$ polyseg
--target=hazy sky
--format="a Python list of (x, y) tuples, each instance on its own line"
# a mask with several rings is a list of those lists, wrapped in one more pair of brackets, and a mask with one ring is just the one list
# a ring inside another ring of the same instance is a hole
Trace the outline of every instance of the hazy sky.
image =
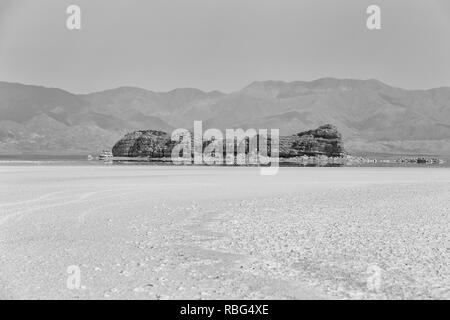
[[(58, 87), (77, 93), (94, 91), (126, 85), (137, 86), (158, 91), (167, 91), (177, 87), (195, 87), (205, 90), (235, 91), (255, 80), (311, 80), (322, 77), (358, 78), (362, 79), (375, 78), (395, 86), (413, 89), (450, 86), (450, 0), (192, 0), (0, 0), (0, 80)], [(66, 7), (71, 4), (78, 4), (82, 10), (82, 31), (69, 31), (66, 27)], [(382, 10), (382, 31), (369, 31), (366, 27), (366, 8), (371, 4), (378, 4)]]

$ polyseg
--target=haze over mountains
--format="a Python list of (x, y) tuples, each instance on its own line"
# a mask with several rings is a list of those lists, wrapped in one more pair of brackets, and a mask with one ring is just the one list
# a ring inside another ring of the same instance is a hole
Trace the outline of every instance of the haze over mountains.
[(191, 129), (195, 120), (204, 120), (204, 127), (224, 128), (279, 128), (282, 136), (314, 128), (327, 123), (336, 125), (343, 135), (346, 149), (351, 152), (374, 152), (393, 153), (450, 154), (450, 88), (439, 88), (427, 90), (406, 90), (389, 86), (377, 80), (359, 80), (325, 78), (310, 82), (298, 81), (294, 82), (268, 81), (255, 82), (238, 91), (227, 94), (216, 91), (206, 92), (196, 89), (176, 89), (165, 94), (132, 87), (125, 87), (88, 94), (78, 95), (59, 89), (0, 82), (0, 153), (7, 154), (25, 153), (68, 154), (83, 154), (99, 152), (103, 149), (110, 149), (125, 133), (136, 130), (153, 129), (170, 132), (175, 128)]

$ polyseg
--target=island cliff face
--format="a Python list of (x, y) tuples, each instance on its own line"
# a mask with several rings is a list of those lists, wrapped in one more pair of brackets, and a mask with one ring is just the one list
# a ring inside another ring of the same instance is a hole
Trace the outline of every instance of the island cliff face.
[[(342, 137), (335, 126), (328, 124), (313, 130), (298, 133), (294, 135), (280, 137), (279, 157), (288, 158), (302, 156), (321, 156), (336, 157), (343, 156), (345, 152), (343, 146)], [(136, 131), (128, 134), (114, 145), (112, 152), (115, 157), (142, 157), (157, 158), (170, 157), (172, 148), (178, 143), (171, 140), (170, 135), (166, 132), (154, 130), (145, 130), (143, 131)]]
[(330, 157), (336, 157), (343, 156), (345, 152), (343, 146), (342, 137), (337, 128), (333, 125), (327, 124), (316, 129), (303, 132), (290, 136), (280, 137), (280, 157), (286, 157), (286, 158), (306, 155), (309, 156), (315, 156), (324, 155)]
[(114, 145), (112, 152), (115, 157), (144, 157), (157, 158), (170, 157), (172, 148), (175, 144), (168, 133), (162, 131), (152, 130), (146, 130), (142, 131), (136, 131), (128, 134)]

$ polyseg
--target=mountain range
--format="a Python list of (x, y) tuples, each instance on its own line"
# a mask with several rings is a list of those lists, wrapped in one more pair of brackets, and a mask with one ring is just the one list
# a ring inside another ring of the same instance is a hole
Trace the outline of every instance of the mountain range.
[(262, 128), (279, 128), (282, 136), (316, 128), (327, 123), (337, 126), (343, 137), (346, 150), (355, 153), (435, 154), (450, 155), (450, 88), (445, 87), (426, 90), (407, 90), (390, 86), (377, 80), (363, 80), (324, 78), (308, 82), (257, 81), (240, 90), (230, 93), (216, 91), (208, 92), (190, 88), (178, 89), (163, 93), (132, 87), (124, 87), (87, 94), (74, 94), (60, 89), (4, 82), (0, 82), (0, 154), (88, 154), (111, 148), (124, 134), (131, 131), (150, 129), (170, 132), (175, 128), (191, 129), (195, 120), (204, 120), (204, 128)]

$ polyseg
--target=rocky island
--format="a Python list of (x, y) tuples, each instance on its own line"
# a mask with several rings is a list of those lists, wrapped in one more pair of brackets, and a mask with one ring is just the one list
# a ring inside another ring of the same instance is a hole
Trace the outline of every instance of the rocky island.
[(169, 157), (170, 159), (172, 149), (177, 142), (171, 141), (171, 136), (166, 132), (155, 130), (142, 130), (126, 134), (125, 136), (114, 145), (112, 152), (114, 157), (132, 157), (164, 158)]
[(280, 137), (280, 158), (289, 158), (301, 156), (314, 156), (342, 157), (345, 153), (341, 134), (335, 126), (328, 124), (313, 130), (302, 132), (289, 136)]
[[(316, 129), (298, 133), (293, 135), (280, 137), (279, 154), (281, 161), (301, 157), (313, 157), (332, 158), (343, 157), (345, 153), (341, 134), (335, 126), (328, 124)], [(171, 140), (171, 135), (165, 132), (156, 130), (142, 130), (126, 134), (122, 139), (115, 144), (112, 150), (114, 157), (127, 158), (145, 158), (158, 160), (159, 159), (170, 159), (173, 147), (178, 143)], [(204, 149), (210, 143), (210, 141), (203, 144)]]

